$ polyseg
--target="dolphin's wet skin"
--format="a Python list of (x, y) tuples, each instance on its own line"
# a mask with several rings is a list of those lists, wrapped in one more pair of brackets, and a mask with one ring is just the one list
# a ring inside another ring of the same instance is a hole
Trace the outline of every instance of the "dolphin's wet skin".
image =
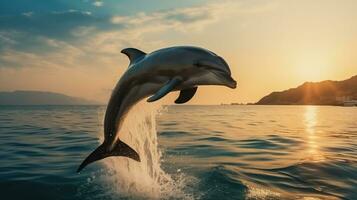
[(194, 95), (199, 85), (221, 85), (236, 89), (236, 82), (231, 76), (231, 72), (227, 63), (223, 58), (208, 50), (202, 48), (189, 46), (179, 46), (161, 49), (148, 54), (134, 48), (127, 48), (120, 51), (131, 59), (128, 69), (122, 76), (115, 87), (113, 91), (106, 110), (104, 122), (104, 142), (98, 147), (82, 162), (77, 171), (80, 172), (84, 167), (93, 162), (112, 156), (124, 156), (140, 162), (140, 157), (136, 151), (120, 139), (120, 129), (127, 113), (138, 101), (151, 95), (146, 102), (153, 102), (159, 100), (170, 92), (179, 90), (180, 94), (174, 103), (181, 104), (188, 102)]

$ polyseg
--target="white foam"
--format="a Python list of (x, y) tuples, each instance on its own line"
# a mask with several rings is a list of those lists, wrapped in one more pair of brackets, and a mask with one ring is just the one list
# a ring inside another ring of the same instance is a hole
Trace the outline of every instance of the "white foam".
[(120, 157), (116, 157), (106, 158), (103, 163), (108, 171), (106, 181), (115, 195), (131, 197), (157, 199), (169, 199), (173, 198), (186, 199), (192, 199), (191, 195), (185, 194), (183, 190), (185, 183), (185, 179), (182, 174), (180, 175), (174, 175), (175, 180), (161, 168), (161, 153), (158, 147), (158, 142), (156, 126), (156, 115), (162, 110), (162, 106), (157, 103), (149, 103), (141, 102), (130, 111), (124, 122), (119, 134), (119, 138), (133, 148), (139, 153), (142, 162), (137, 162), (128, 158)]

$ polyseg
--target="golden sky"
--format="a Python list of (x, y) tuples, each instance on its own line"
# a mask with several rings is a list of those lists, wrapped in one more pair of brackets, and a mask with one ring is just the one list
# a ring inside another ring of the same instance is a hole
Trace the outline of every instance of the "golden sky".
[[(234, 90), (228, 88), (207, 86), (199, 87), (197, 94), (190, 103), (197, 104), (214, 104), (236, 102), (255, 102), (271, 92), (295, 87), (306, 81), (335, 80), (343, 80), (357, 74), (357, 1), (352, 0), (276, 1), (253, 0), (249, 1), (185, 1), (181, 4), (163, 5), (158, 3), (156, 7), (139, 10), (129, 6), (133, 11), (106, 10), (114, 2), (101, 0), (102, 4), (96, 4), (93, 0), (93, 7), (79, 5), (70, 5), (65, 8), (52, 8), (48, 11), (38, 10), (25, 10), (15, 11), (0, 16), (0, 90), (40, 90), (57, 92), (99, 101), (106, 102), (114, 85), (128, 66), (128, 58), (119, 51), (126, 47), (136, 47), (146, 52), (150, 52), (163, 47), (179, 45), (194, 45), (209, 49), (224, 57), (231, 67), (234, 77), (238, 82), (238, 88)], [(16, 21), (19, 15), (25, 20), (49, 20), (42, 23), (26, 24)], [(56, 26), (45, 27), (48, 21), (55, 22)], [(111, 14), (103, 14), (105, 10)], [(77, 6), (70, 10), (71, 6)]]

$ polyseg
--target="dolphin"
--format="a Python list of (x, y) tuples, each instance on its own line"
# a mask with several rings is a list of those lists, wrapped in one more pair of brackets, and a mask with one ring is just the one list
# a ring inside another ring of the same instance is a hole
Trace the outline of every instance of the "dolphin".
[(77, 171), (78, 173), (86, 166), (91, 163), (104, 158), (112, 156), (124, 156), (140, 162), (140, 158), (138, 153), (128, 145), (121, 141), (118, 134), (126, 115), (135, 104), (144, 98), (148, 97), (147, 102), (157, 101), (172, 91), (181, 91), (178, 97), (175, 101), (176, 104), (182, 104), (188, 102), (195, 94), (199, 85), (220, 85), (235, 89), (237, 84), (231, 76), (231, 72), (227, 63), (223, 58), (212, 52), (204, 48), (189, 46), (177, 46), (161, 49), (147, 54), (138, 49), (132, 48), (125, 48), (120, 52), (127, 55), (130, 61), (129, 67), (120, 79), (113, 90), (106, 110), (104, 122), (104, 142), (97, 148), (82, 162)]

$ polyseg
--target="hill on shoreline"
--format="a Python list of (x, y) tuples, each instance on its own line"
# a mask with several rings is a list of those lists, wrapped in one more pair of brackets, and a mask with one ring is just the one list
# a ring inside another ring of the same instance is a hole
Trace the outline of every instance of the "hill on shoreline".
[(306, 82), (298, 87), (289, 89), (284, 91), (277, 92), (273, 92), (259, 100), (255, 105), (342, 105), (344, 101), (353, 100), (357, 100), (357, 75), (346, 80), (340, 81), (333, 81), (329, 80), (318, 82)]
[(82, 98), (74, 97), (58, 93), (42, 91), (28, 91), (16, 90), (18, 91), (4, 92), (0, 92), (0, 105), (97, 105), (100, 103), (93, 101), (87, 100)]

